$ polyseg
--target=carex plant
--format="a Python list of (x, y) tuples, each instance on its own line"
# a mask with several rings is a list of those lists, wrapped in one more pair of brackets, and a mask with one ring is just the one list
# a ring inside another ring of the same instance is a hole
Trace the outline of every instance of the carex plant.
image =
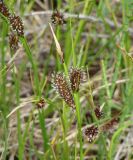
[(75, 106), (73, 94), (74, 93), (79, 91), (79, 87), (83, 78), (84, 71), (81, 69), (76, 67), (72, 67), (69, 72), (69, 76), (67, 77), (64, 73), (60, 72), (59, 72), (52, 74), (52, 82), (53, 86), (57, 92), (64, 100), (68, 106), (72, 107), (74, 110)]
[(15, 52), (18, 48), (19, 38), (18, 38), (19, 36), (23, 37), (24, 35), (24, 25), (20, 17), (16, 15), (14, 14), (16, 13), (10, 13), (9, 9), (7, 7), (3, 1), (0, 1), (0, 12), (6, 19), (7, 17), (8, 24), (9, 22), (10, 29), (9, 38), (9, 42), (11, 49), (13, 49)]
[(0, 12), (6, 22), (7, 23), (8, 23), (10, 31), (9, 29), (8, 39), (9, 37), (9, 43), (11, 50), (11, 51), (16, 52), (16, 51), (19, 47), (19, 43), (20, 41), (23, 46), (26, 52), (25, 52), (30, 62), (34, 73), (33, 78), (34, 76), (35, 92), (37, 93), (35, 93), (37, 97), (40, 96), (41, 92), (40, 94), (40, 89), (39, 85), (40, 87), (38, 76), (38, 71), (35, 59), (33, 59), (32, 55), (31, 50), (28, 44), (25, 36), (24, 35), (24, 25), (22, 19), (21, 20), (20, 16), (16, 15), (15, 13), (11, 13), (8, 9), (3, 1), (0, 1)]
[[(81, 83), (85, 80), (83, 79), (87, 77), (85, 71), (84, 72), (83, 67), (81, 68), (75, 67), (71, 67), (69, 71), (69, 73), (67, 77), (63, 72), (59, 72), (52, 74), (52, 85), (57, 93), (58, 93), (60, 97), (64, 100), (66, 104), (74, 110), (76, 109), (76, 108), (73, 95), (74, 93), (79, 92)], [(83, 135), (87, 138), (89, 143), (91, 143), (98, 138), (99, 134), (103, 132), (106, 132), (112, 129), (118, 124), (119, 120), (118, 116), (114, 117), (113, 117), (105, 123), (100, 125), (93, 125), (84, 129), (83, 131)], [(102, 108), (98, 107), (95, 107), (93, 110), (94, 113), (97, 120), (99, 120), (103, 118), (104, 116), (104, 112), (103, 114)]]
[[(76, 109), (76, 104), (74, 100), (74, 94), (80, 91), (80, 85), (87, 77), (85, 71), (84, 72), (83, 67), (79, 68), (80, 67), (71, 67), (69, 71), (69, 74), (66, 74), (62, 72), (53, 73), (52, 76), (52, 85), (61, 98), (65, 101), (66, 104), (74, 110)], [(91, 143), (95, 141), (98, 137), (100, 133), (108, 131), (118, 124), (119, 120), (118, 116), (112, 118), (103, 124), (99, 125), (98, 124), (94, 125), (91, 125), (91, 126), (84, 129), (83, 131), (83, 135), (87, 138), (89, 143)], [(64, 20), (64, 16), (58, 11), (54, 12), (53, 13), (51, 19), (52, 19), (52, 23), (56, 25), (63, 25), (66, 21)], [(104, 112), (103, 114), (102, 108), (98, 107), (94, 107), (93, 110), (95, 118), (98, 121), (105, 117)]]
[[(31, 64), (31, 66), (33, 70), (33, 81), (31, 80), (33, 83), (33, 85), (32, 86), (35, 93), (35, 97), (31, 100), (36, 104), (38, 111), (39, 116), (38, 117), (41, 130), (42, 130), (43, 146), (45, 148), (45, 152), (47, 150), (48, 146), (48, 139), (45, 126), (45, 122), (44, 114), (43, 110), (41, 110), (45, 105), (45, 101), (43, 98), (39, 98), (41, 97), (41, 92), (39, 86), (40, 84), (38, 78), (38, 72), (36, 63), (26, 39), (26, 38), (24, 35), (24, 25), (22, 20), (19, 16), (14, 13), (11, 13), (3, 1), (0, 1), (0, 13), (2, 17), (7, 24), (9, 29), (8, 32), (10, 34), (7, 34), (9, 39), (9, 44), (11, 49), (11, 53), (12, 59), (20, 52), (16, 52), (19, 47), (19, 42), (21, 42), (25, 50), (25, 52)], [(31, 118), (33, 113), (34, 108), (33, 108), (29, 115), (28, 120), (28, 121), (25, 128), (22, 133), (21, 124), (21, 116), (19, 110), (17, 113), (17, 127), (18, 145), (19, 143), (18, 147), (17, 152), (18, 150), (18, 155), (19, 159), (23, 159), (24, 155), (25, 145), (27, 141), (28, 130), (30, 129)], [(17, 93), (18, 99), (16, 99), (15, 104), (17, 103), (18, 107), (20, 102), (19, 99), (19, 93), (18, 88), (16, 89), (15, 87)], [(15, 76), (13, 71), (13, 79), (17, 81), (17, 76), (16, 74)], [(8, 68), (8, 67), (9, 66), (5, 67)]]
[[(76, 104), (74, 98), (74, 94), (79, 92), (80, 90), (80, 86), (82, 82), (84, 79), (85, 72), (82, 68), (78, 67), (71, 67), (68, 73), (68, 74), (59, 71), (56, 73), (55, 71), (52, 75), (52, 85), (56, 91), (65, 103), (74, 110), (76, 109)], [(22, 21), (21, 18), (13, 13), (13, 14), (9, 12), (8, 8), (6, 6), (3, 2), (4, 1), (0, 1), (0, 11), (3, 16), (6, 17), (9, 23), (10, 27), (9, 42), (11, 49), (13, 49), (15, 51), (18, 49), (19, 37), (23, 37), (24, 35), (24, 26)], [(101, 132), (105, 132), (111, 129), (116, 125), (119, 123), (119, 116), (115, 116), (117, 117), (112, 117), (110, 120), (105, 123), (101, 125), (95, 125), (95, 124), (88, 127), (83, 130), (83, 133), (87, 139), (88, 139), (89, 143), (93, 143), (94, 140), (98, 138), (98, 136)], [(53, 13), (51, 19), (53, 24), (58, 25), (62, 25), (66, 22), (63, 15), (57, 10), (54, 12)], [(97, 107), (93, 108), (93, 111), (97, 120), (98, 120), (102, 119), (104, 115), (102, 109), (101, 111), (100, 107)], [(36, 104), (39, 109), (41, 109), (43, 108), (45, 104), (45, 100), (44, 99), (40, 99)]]

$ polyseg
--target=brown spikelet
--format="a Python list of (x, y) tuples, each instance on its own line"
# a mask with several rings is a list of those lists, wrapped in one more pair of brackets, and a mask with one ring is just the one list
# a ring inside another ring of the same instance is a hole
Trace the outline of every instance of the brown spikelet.
[(63, 13), (62, 15), (57, 9), (55, 12), (54, 11), (51, 17), (52, 23), (58, 25), (62, 25), (66, 23), (66, 21), (64, 19)]
[(120, 118), (117, 117), (113, 118), (105, 123), (105, 124), (102, 125), (101, 128), (102, 131), (106, 131), (114, 129), (117, 124), (118, 124), (119, 120), (119, 119)]
[(18, 36), (13, 33), (9, 35), (9, 40), (10, 48), (15, 51), (19, 48), (18, 47), (19, 40)]
[(63, 74), (64, 73), (58, 73), (53, 75), (53, 81), (52, 79), (53, 86), (54, 86), (56, 90), (59, 94), (70, 107), (75, 108), (75, 106), (72, 94), (66, 79), (65, 78)]
[(45, 101), (42, 97), (36, 104), (39, 109), (43, 108), (45, 104)]
[(73, 92), (78, 92), (80, 84), (83, 78), (83, 70), (82, 70), (79, 68), (71, 68), (70, 71), (69, 75), (71, 84), (71, 88)]
[(12, 15), (9, 17), (9, 19), (10, 23), (14, 31), (16, 31), (18, 36), (24, 36), (24, 26), (22, 21), (20, 17), (15, 15), (16, 14)]
[(97, 118), (100, 119), (103, 117), (103, 113), (100, 109), (99, 107), (96, 107), (94, 111)]
[(84, 130), (84, 134), (88, 139), (89, 143), (92, 143), (96, 138), (99, 132), (98, 127), (93, 125), (94, 126), (89, 127)]
[(4, 16), (8, 18), (10, 15), (8, 8), (6, 6), (3, 1), (0, 1), (0, 11)]

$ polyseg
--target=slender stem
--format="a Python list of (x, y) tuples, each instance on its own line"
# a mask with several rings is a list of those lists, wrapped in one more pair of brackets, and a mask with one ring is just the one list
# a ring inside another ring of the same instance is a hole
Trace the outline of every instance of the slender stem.
[(74, 99), (76, 104), (76, 112), (78, 123), (78, 127), (77, 125), (78, 129), (77, 127), (78, 131), (78, 137), (80, 144), (80, 160), (84, 159), (83, 158), (83, 149), (82, 134), (81, 128), (82, 124), (81, 117), (81, 112), (80, 108), (81, 108), (80, 104), (80, 100), (79, 93), (75, 93), (74, 95)]
[(37, 65), (34, 60), (32, 53), (29, 46), (25, 37), (20, 37), (20, 40), (24, 47), (26, 51), (26, 53), (32, 66), (32, 67), (34, 74), (35, 85), (36, 87), (36, 93), (37, 91), (36, 95), (40, 96), (41, 92), (40, 91), (40, 86), (39, 88), (40, 85), (38, 76), (38, 72)]

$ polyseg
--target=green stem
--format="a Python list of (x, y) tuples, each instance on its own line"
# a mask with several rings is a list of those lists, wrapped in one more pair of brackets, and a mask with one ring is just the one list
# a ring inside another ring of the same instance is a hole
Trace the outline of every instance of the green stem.
[(36, 87), (36, 95), (40, 96), (41, 92), (40, 89), (40, 85), (38, 76), (38, 72), (37, 65), (34, 60), (33, 57), (32, 53), (29, 46), (25, 37), (20, 37), (20, 40), (24, 47), (27, 55), (32, 66), (32, 67), (34, 74), (34, 79), (35, 83), (34, 83)]
[(78, 123), (78, 129), (77, 127), (78, 131), (78, 137), (80, 144), (80, 160), (84, 159), (83, 158), (83, 149), (82, 134), (81, 128), (82, 124), (81, 117), (81, 112), (80, 108), (81, 108), (80, 104), (80, 100), (79, 93), (75, 93), (74, 95), (74, 99), (76, 104), (76, 112)]

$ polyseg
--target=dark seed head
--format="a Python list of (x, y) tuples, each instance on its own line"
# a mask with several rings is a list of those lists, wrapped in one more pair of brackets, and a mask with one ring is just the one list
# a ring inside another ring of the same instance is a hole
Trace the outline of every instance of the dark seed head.
[(98, 127), (93, 125), (93, 126), (86, 128), (84, 131), (85, 136), (88, 138), (89, 143), (92, 143), (96, 138), (99, 132), (98, 129)]
[(66, 21), (64, 19), (63, 13), (62, 15), (57, 9), (55, 12), (54, 11), (51, 17), (52, 23), (58, 25), (62, 25), (66, 23)]
[(22, 21), (20, 17), (15, 15), (11, 15), (9, 18), (11, 26), (12, 26), (13, 30), (17, 32), (18, 36), (23, 36), (24, 34), (24, 26)]
[(71, 68), (69, 75), (71, 84), (71, 88), (73, 92), (78, 92), (80, 84), (83, 78), (83, 70), (82, 70), (79, 68)]
[(8, 8), (6, 6), (3, 1), (0, 1), (0, 11), (4, 16), (8, 18), (10, 15)]
[(72, 94), (69, 86), (66, 79), (65, 78), (63, 74), (64, 73), (56, 73), (58, 74), (54, 74), (53, 77), (52, 82), (54, 87), (59, 94), (70, 107), (75, 108), (75, 106)]
[(42, 97), (36, 104), (39, 109), (43, 108), (45, 104), (45, 101)]
[(94, 111), (97, 118), (100, 119), (103, 117), (103, 113), (100, 109), (99, 107), (96, 107)]
[(9, 40), (10, 48), (14, 50), (15, 52), (18, 48), (19, 39), (18, 36), (13, 33), (9, 35)]

